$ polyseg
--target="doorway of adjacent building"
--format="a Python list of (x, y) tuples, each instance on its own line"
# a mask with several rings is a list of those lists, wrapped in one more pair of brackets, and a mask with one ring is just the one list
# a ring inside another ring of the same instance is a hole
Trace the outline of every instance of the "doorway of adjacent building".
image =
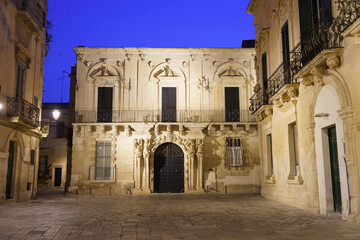
[(240, 120), (239, 100), (239, 88), (237, 87), (225, 87), (225, 121), (228, 122), (239, 122)]
[(55, 168), (55, 171), (54, 184), (55, 187), (59, 187), (61, 186), (62, 172), (62, 168)]
[(183, 152), (180, 147), (172, 143), (166, 143), (160, 146), (159, 146), (154, 155), (154, 192), (161, 193), (179, 193), (184, 192), (184, 156)]
[(163, 87), (162, 90), (162, 122), (176, 122), (176, 87)]
[(14, 141), (10, 141), (9, 148), (8, 164), (7, 168), (6, 185), (6, 199), (11, 199), (12, 197), (12, 190), (13, 174), (14, 168), (15, 150), (16, 144)]
[(336, 131), (336, 127), (332, 127), (328, 129), (329, 146), (330, 154), (331, 175), (332, 185), (333, 198), (334, 210), (336, 212), (342, 212), (342, 207), (341, 192), (340, 183), (339, 164), (338, 159), (337, 142)]

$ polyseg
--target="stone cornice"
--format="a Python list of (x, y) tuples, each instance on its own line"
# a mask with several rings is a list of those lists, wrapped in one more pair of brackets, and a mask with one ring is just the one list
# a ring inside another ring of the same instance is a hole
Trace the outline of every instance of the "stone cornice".
[(150, 54), (154, 54), (159, 55), (157, 54), (179, 55), (196, 54), (204, 58), (209, 57), (208, 54), (212, 54), (228, 56), (232, 54), (234, 55), (241, 54), (255, 54), (255, 48), (141, 48), (129, 47), (131, 48), (123, 47), (114, 47), (116, 48), (110, 47), (74, 47), (73, 49), (76, 54), (99, 53), (134, 54), (132, 55), (146, 54), (144, 55)]

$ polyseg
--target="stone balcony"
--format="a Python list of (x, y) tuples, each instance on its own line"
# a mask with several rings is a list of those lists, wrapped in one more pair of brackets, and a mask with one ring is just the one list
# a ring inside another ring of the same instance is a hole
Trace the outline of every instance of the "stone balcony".
[(28, 27), (30, 31), (35, 32), (41, 32), (42, 30), (46, 25), (46, 16), (45, 12), (40, 5), (37, 0), (12, 0), (12, 1), (18, 9), (17, 14), (17, 18), (21, 21)]

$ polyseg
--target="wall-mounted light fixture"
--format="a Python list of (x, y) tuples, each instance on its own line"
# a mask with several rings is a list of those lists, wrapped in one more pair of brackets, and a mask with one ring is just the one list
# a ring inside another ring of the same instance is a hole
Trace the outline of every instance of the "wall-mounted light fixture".
[(0, 104), (0, 110), (4, 109), (3, 108), (3, 104), (1, 102)]
[(55, 109), (52, 113), (54, 120), (57, 121), (59, 119), (60, 115), (60, 111), (57, 109)]

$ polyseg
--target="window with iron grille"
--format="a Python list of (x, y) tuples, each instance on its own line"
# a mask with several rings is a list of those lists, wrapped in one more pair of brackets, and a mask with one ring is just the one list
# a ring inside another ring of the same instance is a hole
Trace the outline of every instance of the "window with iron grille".
[(240, 138), (227, 138), (226, 141), (226, 163), (225, 163), (227, 167), (236, 167), (243, 166), (243, 159), (242, 142)]
[(110, 180), (111, 178), (111, 142), (97, 142), (96, 147), (96, 159), (95, 176), (95, 180)]

